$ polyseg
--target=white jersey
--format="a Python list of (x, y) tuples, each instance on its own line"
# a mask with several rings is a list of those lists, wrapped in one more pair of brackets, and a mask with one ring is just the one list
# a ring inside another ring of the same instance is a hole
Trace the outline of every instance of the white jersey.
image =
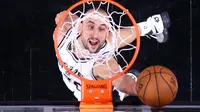
[[(72, 37), (69, 37), (65, 36), (61, 43), (59, 45), (58, 50), (59, 48), (60, 57), (61, 57), (63, 62), (66, 64), (69, 69), (80, 76), (90, 80), (96, 80), (93, 74), (92, 69), (95, 62), (91, 60), (89, 61), (85, 59), (77, 59), (76, 55), (74, 53), (70, 52), (72, 43), (71, 39), (67, 39)], [(74, 96), (79, 100), (77, 101), (81, 101), (81, 93), (80, 89), (81, 81), (68, 73), (67, 72), (63, 66), (62, 68), (62, 65), (58, 63), (59, 69), (61, 71), (63, 79), (66, 85), (74, 94)], [(105, 43), (104, 44), (101, 48), (99, 52), (105, 53), (110, 50), (109, 44)], [(125, 96), (125, 93), (123, 93), (117, 90), (121, 101), (122, 100), (123, 100)], [(116, 88), (112, 89), (116, 91)], [(75, 36), (73, 35), (68, 35), (71, 36)]]

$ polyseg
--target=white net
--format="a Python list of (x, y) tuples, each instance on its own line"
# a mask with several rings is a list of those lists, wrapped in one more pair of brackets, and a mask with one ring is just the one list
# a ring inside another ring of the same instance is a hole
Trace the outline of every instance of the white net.
[[(79, 63), (83, 63), (83, 59), (85, 64), (86, 63), (91, 63), (91, 67), (87, 66), (89, 67), (87, 68), (102, 67), (98, 69), (102, 69), (103, 66), (108, 71), (111, 77), (113, 73), (116, 74), (128, 66), (129, 62), (132, 59), (125, 59), (123, 52), (130, 52), (130, 51), (135, 49), (137, 47), (129, 40), (135, 40), (132, 38), (136, 38), (136, 35), (133, 23), (129, 26), (123, 26), (122, 23), (125, 22), (123, 19), (128, 17), (126, 13), (123, 10), (119, 11), (111, 11), (111, 7), (117, 7), (107, 2), (98, 2), (97, 5), (94, 2), (90, 1), (92, 2), (87, 2), (83, 3), (81, 7), (83, 9), (79, 9), (73, 12), (69, 12), (70, 21), (68, 21), (64, 22), (60, 28), (59, 33), (65, 37), (62, 43), (64, 45), (59, 45), (63, 47), (66, 42), (70, 43), (70, 45), (64, 47), (72, 47), (68, 49), (65, 50), (71, 54), (75, 54), (75, 56), (71, 55), (75, 61), (76, 62), (69, 66), (73, 66), (75, 67), (81, 71), (86, 67), (82, 65)], [(80, 26), (80, 24), (88, 18), (97, 19), (104, 23), (106, 25), (109, 30), (111, 37), (112, 38), (107, 38), (99, 51), (94, 53), (91, 53), (87, 48), (83, 47), (81, 43), (83, 41), (79, 41), (78, 38), (80, 38), (81, 34), (79, 30)], [(113, 68), (109, 63), (110, 60), (115, 59), (117, 62), (119, 58), (123, 61), (124, 65), (120, 65), (120, 69), (113, 69)], [(69, 59), (64, 55), (60, 57), (62, 58), (62, 59), (68, 66), (69, 62)], [(69, 25), (70, 23), (71, 27), (72, 28), (67, 31), (63, 31), (65, 25)], [(90, 7), (91, 12), (87, 14), (87, 8), (85, 7)], [(73, 19), (74, 14), (80, 16), (76, 19)], [(101, 13), (103, 8), (107, 15)], [(61, 47), (59, 49), (61, 54), (65, 54), (62, 52)], [(98, 72), (100, 77), (102, 72)], [(131, 19), (127, 20), (131, 23)]]

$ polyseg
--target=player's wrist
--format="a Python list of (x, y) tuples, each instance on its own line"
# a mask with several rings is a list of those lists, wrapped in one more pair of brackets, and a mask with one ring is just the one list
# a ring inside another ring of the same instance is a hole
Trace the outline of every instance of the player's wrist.
[(127, 73), (125, 74), (131, 77), (134, 81), (137, 81), (137, 77), (139, 76), (140, 72), (138, 70), (134, 69), (129, 69)]
[(137, 76), (133, 73), (127, 73), (125, 74), (129, 76), (135, 81), (137, 81)]

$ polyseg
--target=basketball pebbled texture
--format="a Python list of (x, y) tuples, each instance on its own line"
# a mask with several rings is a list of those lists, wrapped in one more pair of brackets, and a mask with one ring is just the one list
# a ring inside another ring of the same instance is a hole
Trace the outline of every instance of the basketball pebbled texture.
[(136, 88), (137, 94), (139, 98), (143, 103), (152, 107), (161, 107), (170, 104), (175, 98), (177, 94), (178, 90), (178, 83), (176, 77), (172, 71), (165, 67), (163, 66), (157, 65), (155, 66), (151, 66), (143, 70), (138, 77)]

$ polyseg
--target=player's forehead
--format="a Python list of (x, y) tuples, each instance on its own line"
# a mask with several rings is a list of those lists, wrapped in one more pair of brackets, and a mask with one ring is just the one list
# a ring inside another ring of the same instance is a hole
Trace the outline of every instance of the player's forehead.
[(103, 26), (107, 26), (105, 22), (104, 22), (99, 19), (88, 18), (84, 20), (83, 23), (85, 24), (89, 24)]
[[(105, 11), (101, 10), (96, 11), (94, 10), (89, 10), (86, 12), (86, 16), (89, 16), (87, 18), (83, 20), (84, 23), (89, 24), (90, 24), (105, 25), (106, 25), (105, 19), (107, 21), (109, 21), (108, 16), (107, 18), (108, 15)], [(98, 18), (94, 18), (94, 16), (98, 16)], [(90, 15), (91, 13), (92, 15), (93, 16)]]
[(93, 9), (91, 9), (87, 11), (86, 14), (91, 14), (89, 13), (97, 14), (105, 16), (108, 16), (107, 12), (101, 9), (95, 10)]

